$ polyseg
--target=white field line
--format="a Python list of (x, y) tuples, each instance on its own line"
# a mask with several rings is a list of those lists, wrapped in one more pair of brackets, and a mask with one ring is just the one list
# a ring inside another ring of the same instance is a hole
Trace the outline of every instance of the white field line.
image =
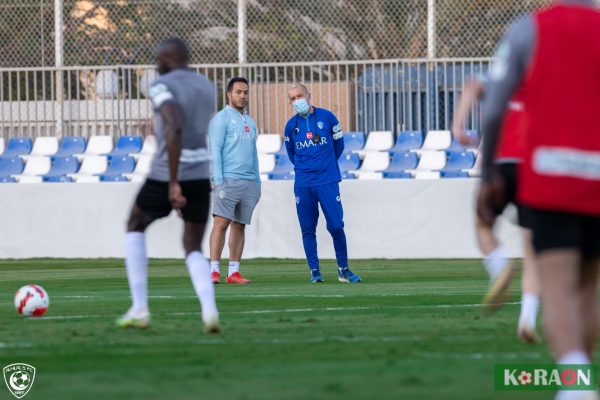
[[(322, 312), (352, 311), (361, 310), (375, 310), (398, 309), (427, 309), (450, 308), (474, 308), (481, 307), (481, 304), (477, 303), (473, 304), (445, 304), (423, 305), (380, 306), (374, 307), (370, 306), (358, 307), (335, 307), (311, 308), (268, 309), (233, 311), (226, 311), (220, 313), (222, 314), (261, 314), (284, 313)], [(96, 314), (88, 315), (47, 316), (37, 317), (29, 317), (28, 320), (55, 320), (84, 319), (111, 317), (107, 314), (102, 315)], [(162, 313), (157, 315), (183, 316), (188, 315), (198, 315), (201, 313), (199, 312), (176, 312)], [(520, 302), (509, 302), (504, 305), (513, 305), (520, 304)]]

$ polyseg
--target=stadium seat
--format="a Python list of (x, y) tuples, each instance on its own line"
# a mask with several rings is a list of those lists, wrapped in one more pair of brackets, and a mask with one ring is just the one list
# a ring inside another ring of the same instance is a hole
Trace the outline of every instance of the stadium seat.
[(420, 171), (438, 171), (443, 169), (446, 165), (447, 160), (445, 152), (441, 151), (428, 151), (422, 153), (418, 164), (416, 169)]
[(416, 171), (414, 175), (415, 180), (416, 179), (440, 179), (440, 172), (434, 171)]
[(280, 157), (276, 159), (276, 163), (275, 167), (271, 172), (271, 173), (276, 174), (288, 174), (294, 170), (294, 166), (291, 162), (287, 154), (284, 156), (280, 156)]
[(475, 149), (479, 147), (480, 141), (480, 137), (478, 131), (470, 130), (465, 132), (466, 136), (473, 138), (475, 140), (475, 144), (463, 146), (457, 139), (453, 137), (451, 145), (448, 147), (447, 151), (463, 151), (467, 149)]
[(423, 143), (422, 150), (426, 151), (431, 150), (444, 150), (450, 147), (452, 141), (452, 137), (450, 131), (429, 131), (425, 138)]
[(363, 150), (357, 152), (362, 155), (366, 155), (367, 152), (386, 151), (386, 152), (392, 148), (394, 144), (393, 139), (393, 135), (391, 131), (374, 131), (369, 133)]
[(275, 154), (276, 158), (278, 158), (282, 156), (288, 156), (286, 147), (283, 143), (280, 148)]
[(360, 159), (358, 155), (356, 154), (343, 154), (338, 162), (339, 163), (340, 171), (345, 172), (347, 171), (358, 170), (360, 166)]
[(376, 179), (381, 179), (381, 174), (379, 172), (385, 170), (389, 167), (390, 161), (389, 152), (368, 152), (365, 157), (363, 162), (359, 170), (353, 171), (349, 171), (356, 175), (360, 179), (363, 174), (369, 175), (373, 172), (377, 172), (379, 173), (380, 178), (373, 178)]
[(400, 172), (383, 172), (383, 178), (386, 179), (410, 179), (413, 177), (410, 173), (402, 171), (398, 171)]
[(440, 173), (442, 178), (469, 178), (469, 174), (467, 172), (461, 171), (441, 171), (441, 173)]
[(0, 157), (4, 151), (5, 147), (5, 141), (3, 137), (0, 137)]
[(140, 150), (140, 155), (153, 155), (156, 153), (157, 147), (156, 136), (154, 135), (148, 135), (144, 140), (144, 142), (141, 151)]
[(106, 171), (108, 162), (106, 156), (93, 155), (89, 155), (84, 158), (79, 171), (75, 174), (69, 174), (68, 176), (72, 178), (76, 182), (98, 182), (99, 180), (98, 175), (103, 173)]
[(62, 183), (73, 182), (72, 178), (68, 176), (63, 175), (61, 176), (44, 176), (43, 178), (43, 182), (54, 183)]
[(345, 132), (343, 137), (344, 139), (344, 151), (345, 153), (362, 150), (365, 146), (365, 136), (363, 132)]
[(46, 174), (50, 171), (51, 167), (51, 158), (43, 156), (37, 156), (33, 157), (29, 156), (27, 160), (25, 167), (22, 173), (13, 177), (19, 182), (42, 182), (42, 175)]
[(122, 175), (101, 175), (100, 178), (100, 182), (129, 182), (129, 180), (126, 176)]
[(53, 161), (52, 166), (49, 172), (42, 177), (44, 182), (63, 182), (57, 178), (65, 177), (68, 174), (75, 174), (79, 168), (79, 164), (76, 158), (72, 156), (68, 157), (55, 157)]
[(380, 172), (363, 172), (358, 175), (357, 179), (362, 180), (378, 180), (382, 179), (382, 173)]
[(470, 177), (477, 177), (481, 176), (481, 172), (482, 156), (480, 155), (476, 157), (474, 166), (469, 169), (463, 171), (467, 172)]
[(59, 148), (59, 143), (57, 137), (36, 137), (31, 153), (29, 155), (30, 157), (41, 156), (48, 156), (56, 154)]
[(352, 173), (348, 172), (342, 172), (342, 179), (345, 180), (353, 180), (357, 179), (356, 175)]
[(269, 180), (293, 180), (295, 179), (295, 175), (293, 171), (292, 172), (272, 173), (269, 174), (268, 177)]
[(134, 182), (139, 182), (144, 181), (146, 177), (150, 171), (152, 162), (154, 157), (150, 155), (142, 155), (138, 157), (137, 162), (134, 169), (132, 173), (125, 173), (123, 174), (129, 181)]
[[(133, 172), (135, 168), (135, 161), (133, 157), (127, 156), (113, 156), (110, 160), (107, 168), (105, 172), (99, 175), (101, 181), (113, 181), (108, 178), (109, 177), (119, 176), (123, 174), (127, 174)], [(126, 177), (124, 181), (129, 181)], [(106, 178), (105, 180), (102, 178)]]
[(14, 183), (17, 181), (14, 178), (10, 177), (0, 177), (0, 183)]
[(0, 177), (7, 178), (13, 175), (17, 175), (21, 174), (24, 168), (24, 163), (22, 159), (18, 157), (13, 157), (9, 158), (5, 157), (0, 157)]
[(81, 158), (91, 156), (105, 155), (109, 153), (113, 150), (113, 140), (111, 136), (93, 136), (89, 138), (87, 147), (84, 153), (75, 155), (76, 157)]
[(259, 134), (257, 137), (256, 144), (258, 153), (267, 154), (273, 154), (278, 152), (281, 148), (281, 138), (279, 134)]
[(402, 131), (399, 135), (394, 146), (390, 151), (390, 152), (393, 157), (396, 153), (407, 152), (413, 150), (420, 149), (423, 144), (423, 133), (420, 131)]
[(388, 168), (384, 171), (384, 177), (386, 177), (386, 173), (397, 173), (416, 169), (419, 161), (417, 154), (412, 152), (404, 152), (400, 153), (397, 153), (393, 156), (390, 164)]
[(30, 138), (13, 138), (9, 140), (5, 150), (1, 157), (10, 159), (16, 157), (23, 155), (29, 155), (32, 149), (32, 142)]
[(275, 157), (274, 154), (263, 154), (259, 153), (258, 155), (259, 167), (259, 171), (261, 174), (263, 173), (267, 174), (273, 171), (276, 165)]
[(447, 163), (443, 170), (444, 171), (457, 171), (469, 169), (473, 167), (475, 163), (475, 154), (470, 151), (464, 151), (460, 152), (450, 152), (448, 155)]
[(123, 156), (131, 154), (136, 154), (140, 152), (142, 148), (142, 140), (141, 136), (121, 136), (118, 140), (116, 145), (113, 151), (107, 154), (109, 161), (112, 157), (119, 156)]
[(57, 152), (52, 157), (65, 157), (72, 156), (75, 154), (81, 154), (85, 152), (86, 146), (86, 140), (84, 137), (76, 136), (62, 138), (60, 145)]

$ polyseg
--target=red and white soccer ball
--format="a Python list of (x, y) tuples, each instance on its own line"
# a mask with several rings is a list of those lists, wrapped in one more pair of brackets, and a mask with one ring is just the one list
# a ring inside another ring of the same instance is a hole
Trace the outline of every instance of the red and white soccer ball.
[(35, 285), (27, 285), (22, 287), (16, 292), (14, 300), (15, 307), (18, 313), (25, 316), (31, 316), (38, 317), (45, 314), (49, 305), (49, 298), (47, 293), (41, 286)]

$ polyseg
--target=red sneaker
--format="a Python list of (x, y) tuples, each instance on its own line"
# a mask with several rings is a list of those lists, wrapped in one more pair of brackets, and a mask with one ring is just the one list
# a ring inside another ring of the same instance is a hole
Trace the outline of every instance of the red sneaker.
[(221, 282), (220, 283), (221, 276), (219, 272), (213, 271), (211, 274), (211, 276), (213, 284), (220, 284)]
[(251, 281), (244, 278), (239, 272), (236, 272), (226, 278), (226, 283), (229, 284), (249, 284)]

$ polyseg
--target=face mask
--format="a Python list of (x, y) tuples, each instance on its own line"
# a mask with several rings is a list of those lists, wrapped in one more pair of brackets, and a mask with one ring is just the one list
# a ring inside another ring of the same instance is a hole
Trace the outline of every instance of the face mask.
[(310, 109), (310, 105), (306, 99), (299, 99), (294, 102), (293, 105), (296, 112), (302, 115), (307, 115)]

